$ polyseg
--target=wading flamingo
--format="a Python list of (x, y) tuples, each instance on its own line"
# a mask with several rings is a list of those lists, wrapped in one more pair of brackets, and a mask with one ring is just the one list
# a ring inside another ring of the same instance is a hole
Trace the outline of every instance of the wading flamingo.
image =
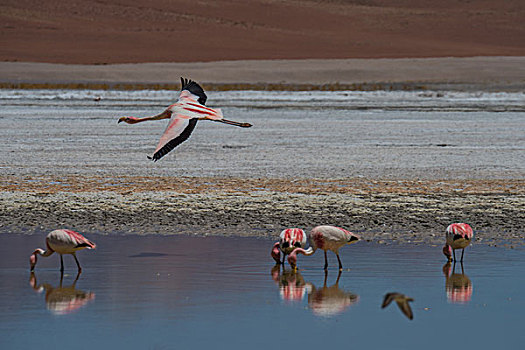
[(347, 244), (351, 244), (359, 241), (361, 237), (347, 230), (337, 227), (325, 225), (326, 226), (318, 226), (312, 229), (309, 237), (311, 246), (306, 250), (299, 248), (294, 249), (288, 258), (288, 262), (292, 267), (296, 268), (297, 262), (297, 253), (300, 253), (304, 255), (313, 255), (318, 248), (324, 250), (325, 263), (324, 268), (326, 271), (328, 267), (327, 255), (327, 251), (330, 250), (336, 254), (339, 265), (339, 270), (342, 271), (342, 264), (338, 252), (340, 248)]
[[(464, 250), (471, 242), (473, 238), (473, 231), (469, 224), (463, 223), (453, 223), (447, 227), (446, 232), (446, 243), (443, 249), (443, 253), (448, 259), (448, 261), (456, 261), (455, 252), (456, 249), (462, 249), (462, 253), (460, 262), (463, 262)], [(452, 259), (452, 255), (455, 257)]]
[(198, 120), (209, 120), (213, 121), (241, 127), (251, 127), (252, 125), (248, 123), (241, 123), (224, 119), (220, 109), (214, 109), (203, 106), (208, 98), (199, 84), (191, 80), (181, 78), (182, 88), (177, 102), (171, 105), (163, 112), (157, 115), (149, 117), (139, 118), (127, 116), (119, 118), (118, 123), (123, 122), (131, 124), (152, 120), (170, 119), (168, 125), (160, 139), (152, 157), (148, 156), (149, 159), (156, 161), (160, 159), (180, 144), (189, 138), (195, 127)]
[[(306, 244), (306, 236), (305, 232), (301, 229), (297, 228), (291, 228), (283, 230), (280, 234), (280, 238), (278, 243), (277, 241), (272, 248), (271, 257), (278, 263), (284, 264), (285, 259), (286, 255), (289, 255), (294, 249), (299, 248), (304, 248)], [(281, 263), (280, 259), (280, 255), (279, 250), (283, 253), (283, 258)]]
[(76, 251), (86, 248), (91, 249), (97, 248), (95, 244), (84, 237), (80, 234), (74, 231), (66, 229), (58, 229), (60, 230), (55, 230), (49, 233), (46, 238), (46, 242), (47, 250), (45, 250), (38, 248), (34, 251), (30, 257), (30, 265), (31, 271), (34, 271), (37, 261), (37, 256), (40, 255), (44, 257), (48, 257), (54, 253), (60, 254), (61, 272), (64, 272), (63, 258), (63, 254), (72, 254), (76, 262), (79, 274), (82, 270), (82, 269), (76, 256)]
[(396, 301), (399, 308), (408, 319), (413, 320), (413, 313), (409, 304), (409, 303), (415, 300), (403, 294), (394, 292), (395, 293), (387, 293), (384, 298), (381, 308), (387, 307), (392, 301)]

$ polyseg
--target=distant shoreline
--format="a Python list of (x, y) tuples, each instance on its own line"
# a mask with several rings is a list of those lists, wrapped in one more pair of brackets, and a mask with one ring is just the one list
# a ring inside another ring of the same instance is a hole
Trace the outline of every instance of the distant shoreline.
[(250, 60), (183, 63), (149, 63), (94, 65), (60, 64), (21, 62), (0, 62), (0, 88), (9, 89), (106, 89), (124, 90), (161, 89), (175, 90), (179, 89), (179, 77), (184, 76), (200, 82), (209, 91), (240, 90), (278, 90), (298, 91), (317, 90), (332, 91), (349, 90), (363, 91), (378, 90), (444, 90), (467, 91), (523, 91), (525, 87), (525, 57), (495, 56), (489, 57), (406, 58), (398, 59), (339, 59), (323, 60), (317, 59), (295, 60)]

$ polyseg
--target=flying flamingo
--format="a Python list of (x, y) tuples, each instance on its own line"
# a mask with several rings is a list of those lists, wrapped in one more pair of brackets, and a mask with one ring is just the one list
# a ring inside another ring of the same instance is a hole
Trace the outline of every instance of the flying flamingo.
[[(456, 249), (462, 249), (462, 253), (460, 262), (464, 261), (463, 260), (464, 250), (470, 244), (474, 234), (472, 229), (469, 224), (463, 223), (453, 223), (447, 227), (446, 232), (446, 243), (443, 249), (443, 254), (447, 257), (449, 261), (456, 261), (455, 252)], [(455, 257), (452, 260), (452, 254)]]
[(337, 227), (324, 225), (326, 226), (318, 226), (312, 229), (310, 236), (310, 242), (311, 246), (306, 250), (297, 247), (289, 256), (288, 261), (290, 265), (295, 268), (297, 264), (297, 253), (300, 253), (304, 255), (313, 255), (318, 248), (324, 250), (325, 263), (324, 268), (326, 271), (328, 267), (327, 255), (327, 251), (330, 250), (336, 254), (339, 265), (339, 270), (342, 271), (342, 264), (338, 252), (340, 248), (347, 244), (351, 244), (359, 241), (361, 237), (347, 230)]
[(209, 120), (213, 121), (241, 127), (251, 127), (252, 125), (248, 123), (241, 123), (225, 119), (220, 109), (214, 109), (203, 106), (208, 98), (199, 84), (191, 80), (181, 78), (182, 88), (177, 102), (171, 105), (163, 112), (154, 116), (139, 118), (127, 116), (119, 118), (118, 123), (123, 122), (131, 124), (152, 120), (170, 119), (167, 127), (162, 136), (152, 157), (148, 156), (149, 159), (156, 161), (160, 159), (180, 144), (189, 138), (195, 127), (198, 120)]
[[(271, 255), (274, 260), (278, 263), (284, 264), (285, 259), (286, 255), (289, 255), (294, 249), (299, 248), (304, 248), (306, 244), (306, 236), (305, 232), (301, 229), (297, 228), (290, 228), (284, 230), (280, 233), (280, 237), (279, 242), (276, 242), (272, 248)], [(281, 263), (280, 259), (280, 255), (279, 250), (283, 253), (283, 258)]]
[(30, 257), (30, 267), (33, 272), (37, 262), (37, 254), (47, 258), (55, 252), (60, 254), (61, 269), (59, 271), (64, 272), (63, 258), (63, 254), (72, 254), (76, 262), (79, 274), (82, 270), (82, 269), (76, 256), (76, 251), (86, 248), (91, 249), (96, 248), (96, 244), (90, 241), (80, 234), (74, 231), (66, 229), (58, 229), (60, 230), (55, 230), (49, 233), (46, 238), (46, 242), (47, 250), (45, 250), (38, 248), (34, 251)]

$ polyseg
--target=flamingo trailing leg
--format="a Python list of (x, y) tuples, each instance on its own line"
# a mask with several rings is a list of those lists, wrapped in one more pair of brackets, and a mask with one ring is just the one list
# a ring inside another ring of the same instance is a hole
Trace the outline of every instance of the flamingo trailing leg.
[(60, 271), (64, 272), (63, 254), (72, 254), (78, 267), (79, 274), (82, 270), (82, 269), (76, 255), (76, 251), (84, 249), (96, 249), (96, 244), (90, 241), (80, 234), (74, 231), (66, 229), (61, 229), (59, 230), (55, 230), (49, 233), (46, 238), (46, 243), (47, 249), (45, 250), (38, 248), (34, 251), (30, 257), (30, 268), (33, 272), (36, 265), (38, 255), (45, 257), (51, 256), (55, 252), (60, 255), (60, 260), (61, 266)]
[(157, 115), (149, 117), (139, 118), (127, 116), (119, 118), (118, 123), (122, 122), (133, 124), (153, 120), (170, 119), (168, 125), (157, 146), (152, 157), (147, 157), (155, 161), (159, 160), (177, 146), (188, 139), (196, 126), (198, 120), (209, 120), (239, 127), (251, 127), (252, 125), (248, 123), (242, 123), (224, 119), (221, 109), (208, 108), (205, 105), (207, 97), (202, 88), (199, 84), (191, 80), (181, 78), (182, 88), (177, 102), (171, 105), (164, 111)]
[(313, 229), (310, 234), (310, 247), (306, 250), (301, 248), (297, 248), (289, 255), (288, 260), (289, 264), (296, 269), (297, 263), (297, 254), (310, 255), (314, 254), (317, 249), (321, 249), (324, 250), (325, 263), (324, 268), (326, 271), (328, 267), (327, 252), (329, 250), (335, 253), (337, 257), (339, 265), (339, 269), (341, 272), (343, 268), (341, 260), (338, 253), (338, 250), (345, 245), (354, 243), (360, 240), (361, 237), (347, 230), (337, 227), (324, 225), (326, 226), (318, 226)]

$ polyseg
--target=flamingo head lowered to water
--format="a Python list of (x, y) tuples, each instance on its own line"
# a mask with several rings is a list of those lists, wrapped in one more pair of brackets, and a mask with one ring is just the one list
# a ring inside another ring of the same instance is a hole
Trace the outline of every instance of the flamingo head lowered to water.
[[(43, 254), (44, 252), (42, 249), (36, 249), (32, 254), (30, 257), (30, 271), (34, 271), (35, 265), (36, 267), (37, 259), (37, 254)], [(40, 250), (40, 252), (38, 251)]]
[(280, 258), (281, 254), (280, 253), (280, 249), (279, 247), (280, 243), (278, 242), (276, 242), (272, 248), (271, 253), (271, 257), (275, 260), (276, 264), (280, 264), (281, 263)]
[(298, 248), (294, 249), (292, 253), (288, 256), (288, 262), (290, 266), (294, 269), (298, 268), (297, 267), (297, 254), (299, 253), (305, 255), (310, 255), (314, 254), (315, 250), (311, 247), (310, 247), (306, 250), (302, 248)]
[(453, 260), (452, 257), (452, 250), (451, 246), (447, 244), (443, 248), (443, 253), (447, 258), (449, 262)]

